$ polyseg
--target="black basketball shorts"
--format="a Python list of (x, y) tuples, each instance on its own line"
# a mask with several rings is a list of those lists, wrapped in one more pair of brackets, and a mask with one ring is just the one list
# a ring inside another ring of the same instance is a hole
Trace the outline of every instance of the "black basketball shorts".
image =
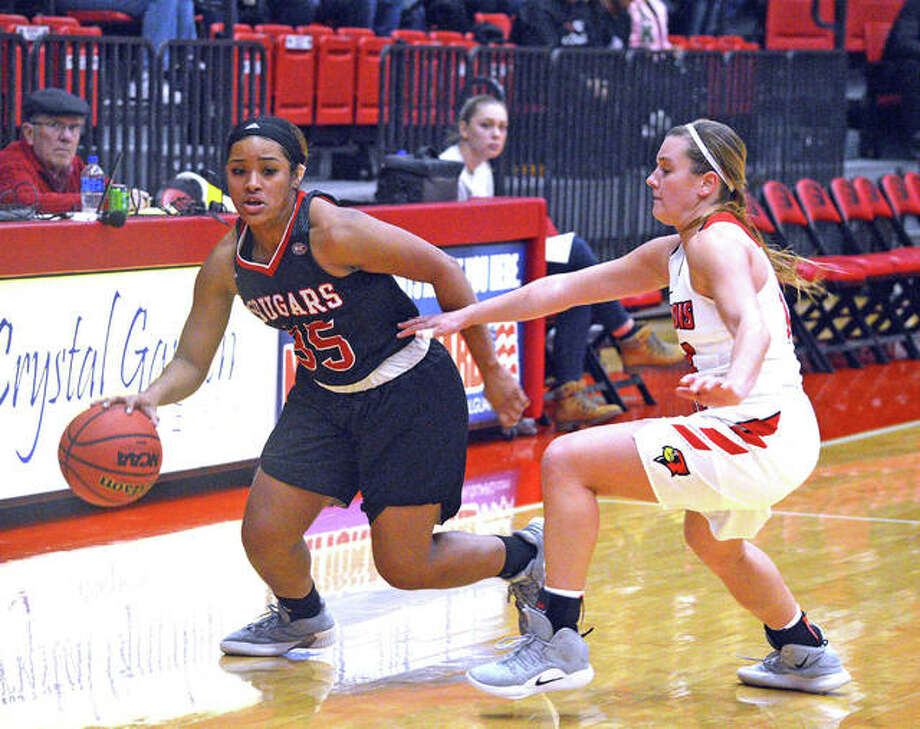
[(465, 469), (469, 416), (464, 388), (455, 365), (446, 349), (434, 339), (426, 356), (411, 369), (383, 385), (361, 392), (344, 394), (331, 392), (313, 383), (296, 384), (290, 392), (279, 420), (264, 446), (260, 466), (265, 473), (292, 486), (330, 497), (342, 505), (349, 505), (359, 490), (363, 498), (362, 508), (371, 523), (386, 507), (441, 503), (441, 523), (458, 512)]

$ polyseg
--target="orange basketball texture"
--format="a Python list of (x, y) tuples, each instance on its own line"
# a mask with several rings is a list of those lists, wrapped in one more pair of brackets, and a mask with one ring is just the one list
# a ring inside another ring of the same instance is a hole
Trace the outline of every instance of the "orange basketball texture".
[(124, 404), (118, 403), (105, 408), (100, 404), (94, 405), (74, 418), (63, 433), (59, 444), (58, 457), (62, 473), (72, 491), (80, 498), (96, 506), (115, 507), (136, 501), (147, 493), (158, 477), (162, 459), (162, 448), (155, 426), (151, 420), (138, 409), (127, 414)]

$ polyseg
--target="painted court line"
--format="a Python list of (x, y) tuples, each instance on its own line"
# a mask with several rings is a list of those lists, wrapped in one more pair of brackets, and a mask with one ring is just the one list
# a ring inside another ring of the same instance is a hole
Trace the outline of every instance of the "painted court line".
[(879, 523), (885, 523), (915, 525), (920, 525), (920, 520), (908, 519), (901, 519), (874, 517), (866, 517), (820, 513), (810, 513), (774, 510), (774, 514), (786, 516), (794, 516), (843, 520)]
[[(886, 518), (876, 517), (866, 517), (843, 515), (839, 515), (824, 513), (814, 513), (796, 512), (780, 510), (774, 510), (773, 515), (806, 517), (869, 522), (914, 525), (920, 526), (920, 520)], [(600, 497), (597, 499), (599, 503), (610, 503), (661, 508), (660, 504), (640, 501), (607, 497)]]
[(909, 422), (887, 427), (874, 430), (866, 431), (821, 442), (822, 447), (843, 444), (900, 431), (920, 426), (920, 421), (911, 421)]

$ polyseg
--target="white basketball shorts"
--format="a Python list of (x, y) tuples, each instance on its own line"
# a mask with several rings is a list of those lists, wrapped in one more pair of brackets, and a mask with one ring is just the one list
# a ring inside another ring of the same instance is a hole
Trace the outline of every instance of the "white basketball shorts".
[(716, 539), (752, 538), (771, 516), (771, 507), (804, 482), (816, 465), (820, 447), (820, 437), (814, 411), (806, 395), (799, 388), (787, 388), (781, 396), (750, 398), (737, 406), (705, 409), (690, 415), (651, 420), (634, 434), (634, 440), (651, 485), (661, 505), (666, 508), (696, 511), (705, 515)]

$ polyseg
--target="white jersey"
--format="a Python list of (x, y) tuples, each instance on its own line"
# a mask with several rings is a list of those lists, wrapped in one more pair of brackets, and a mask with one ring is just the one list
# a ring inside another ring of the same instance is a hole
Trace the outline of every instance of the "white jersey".
[[(698, 293), (692, 287), (684, 248), (681, 244), (672, 254), (669, 260), (669, 293), (672, 318), (680, 344), (691, 357), (693, 366), (698, 372), (719, 375), (725, 374), (729, 367), (734, 340), (721, 318), (713, 300)], [(764, 358), (762, 368), (751, 392), (750, 397), (773, 394), (785, 387), (802, 387), (801, 368), (794, 350), (789, 312), (777, 279), (765, 252), (745, 230), (747, 241), (765, 261), (769, 269), (768, 279), (756, 296), (770, 337), (770, 343)], [(729, 213), (717, 213), (709, 218), (705, 227), (716, 222), (729, 222), (744, 230)]]
[[(491, 165), (488, 160), (484, 160), (471, 172), (465, 164), (459, 176), (458, 183), (458, 201), (463, 201), (475, 198), (488, 198), (494, 196), (494, 179)], [(439, 159), (464, 162), (458, 144), (446, 149), (439, 155)]]
[[(633, 435), (646, 475), (662, 507), (700, 512), (707, 518), (713, 535), (720, 539), (753, 537), (771, 515), (771, 507), (804, 482), (816, 464), (821, 442), (813, 409), (802, 388), (800, 366), (794, 352), (786, 303), (771, 265), (770, 276), (756, 296), (771, 338), (760, 373), (750, 394), (736, 406), (705, 408), (690, 415), (650, 420)], [(669, 261), (672, 316), (678, 337), (699, 372), (723, 375), (729, 367), (734, 340), (720, 318), (714, 302), (693, 290), (682, 245), (675, 250)], [(738, 222), (732, 215), (715, 214), (706, 222)]]

